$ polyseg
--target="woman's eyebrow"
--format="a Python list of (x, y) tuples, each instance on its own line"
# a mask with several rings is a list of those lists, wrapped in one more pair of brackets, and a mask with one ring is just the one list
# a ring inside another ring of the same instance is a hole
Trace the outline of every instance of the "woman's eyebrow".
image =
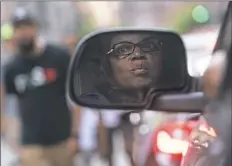
[(122, 41), (118, 42), (114, 44), (113, 45), (113, 46), (118, 44), (125, 43), (131, 43), (135, 44), (131, 41)]

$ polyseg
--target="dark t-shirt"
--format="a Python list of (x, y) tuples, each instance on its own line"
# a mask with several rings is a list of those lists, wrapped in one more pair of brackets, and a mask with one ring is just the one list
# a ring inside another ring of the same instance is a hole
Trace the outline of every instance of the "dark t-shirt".
[(41, 55), (31, 58), (19, 55), (6, 66), (4, 72), (4, 82), (7, 94), (17, 94), (19, 101), (19, 107), (22, 123), (22, 144), (39, 144), (44, 145), (55, 144), (68, 138), (70, 134), (71, 122), (71, 113), (68, 109), (65, 97), (65, 88), (68, 65), (70, 60), (70, 56), (66, 50), (57, 46), (47, 45), (44, 51)]

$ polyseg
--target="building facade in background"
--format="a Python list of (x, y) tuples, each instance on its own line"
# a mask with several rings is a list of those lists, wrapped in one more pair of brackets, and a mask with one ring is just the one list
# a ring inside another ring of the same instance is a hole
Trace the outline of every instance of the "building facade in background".
[(41, 35), (47, 40), (56, 41), (60, 41), (66, 35), (71, 33), (76, 34), (77, 34), (78, 28), (78, 24), (80, 24), (81, 17), (81, 13), (79, 13), (73, 1), (59, 1), (55, 2), (49, 1), (51, 2), (45, 1), (29, 1), (25, 2), (15, 1), (3, 1), (5, 2), (1, 2), (1, 22), (5, 22), (10, 19), (11, 15), (14, 11), (16, 8), (20, 7), (25, 9), (31, 13), (33, 14), (33, 15), (38, 21), (40, 25), (41, 31)]
[(139, 1), (96, 1), (91, 2), (59, 1), (29, 1), (25, 2), (19, 1), (5, 1), (1, 3), (1, 20), (2, 22), (7, 20), (16, 7), (22, 7), (28, 10), (35, 15), (40, 22), (42, 35), (48, 40), (56, 41), (60, 41), (65, 35), (76, 34), (86, 31), (84, 34), (97, 28), (113, 26), (128, 26), (151, 27), (160, 28), (158, 27), (172, 28), (173, 23), (180, 27), (183, 22), (180, 19), (178, 15), (183, 15), (184, 9), (193, 7), (195, 5), (204, 5), (209, 9), (211, 18), (209, 24), (216, 24), (220, 23), (224, 11), (227, 3), (223, 2), (173, 2), (169, 1), (165, 2), (155, 2), (149, 1), (145, 2)]

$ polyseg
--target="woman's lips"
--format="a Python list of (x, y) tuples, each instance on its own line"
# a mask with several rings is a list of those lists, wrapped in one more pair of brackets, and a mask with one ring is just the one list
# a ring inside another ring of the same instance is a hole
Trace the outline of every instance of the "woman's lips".
[(135, 75), (143, 75), (148, 73), (148, 70), (144, 68), (139, 68), (141, 69), (135, 69), (130, 71)]
[(135, 75), (143, 75), (148, 73), (148, 69), (142, 66), (140, 67), (134, 68), (130, 71)]
[(148, 73), (148, 69), (145, 64), (145, 61), (143, 60), (136, 60), (132, 62), (132, 66), (130, 71), (135, 75), (143, 75), (147, 73)]

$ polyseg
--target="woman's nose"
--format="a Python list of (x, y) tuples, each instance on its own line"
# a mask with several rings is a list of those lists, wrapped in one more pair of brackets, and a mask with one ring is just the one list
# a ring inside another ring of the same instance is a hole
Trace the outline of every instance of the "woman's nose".
[(140, 47), (136, 47), (133, 54), (132, 55), (132, 59), (138, 59), (145, 58), (144, 52), (140, 50), (142, 49), (138, 48)]
[(134, 54), (138, 55), (141, 54), (141, 49), (140, 48), (136, 46), (134, 52)]

